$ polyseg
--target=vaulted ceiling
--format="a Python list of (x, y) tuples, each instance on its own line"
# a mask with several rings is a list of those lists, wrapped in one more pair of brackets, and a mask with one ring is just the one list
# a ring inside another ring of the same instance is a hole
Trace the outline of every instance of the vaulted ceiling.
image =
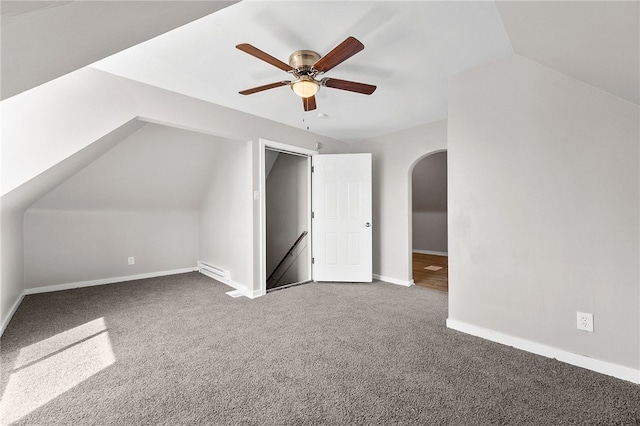
[(498, 1), (497, 6), (514, 49), (519, 54), (637, 105), (640, 99), (640, 1), (545, 1), (541, 2), (519, 1)]
[[(509, 56), (513, 53), (494, 4), (490, 2), (457, 3), (452, 2), (241, 2), (95, 64), (99, 69), (280, 122), (344, 141), (362, 139), (446, 118), (446, 88), (448, 76)], [(285, 62), (294, 50), (309, 49), (324, 55), (348, 36), (354, 36), (366, 46), (364, 50), (328, 72), (325, 76), (377, 85), (377, 91), (369, 96), (324, 87), (316, 96), (318, 110), (304, 113), (301, 99), (286, 86), (247, 96), (239, 95), (237, 91), (283, 80), (292, 80), (290, 75), (235, 48), (236, 43), (249, 43)]]
[[(313, 2), (246, 2), (170, 1), (2, 2), (2, 61), (3, 99), (104, 57), (92, 66), (111, 73), (345, 141), (359, 140), (447, 117), (447, 78), (453, 75), (517, 53), (637, 105), (639, 94), (640, 9), (638, 1), (566, 2), (420, 2)], [(298, 49), (312, 49), (323, 55), (351, 34), (362, 41), (366, 49), (328, 72), (326, 76), (378, 85), (371, 97), (324, 87), (317, 95), (318, 110), (304, 113), (301, 101), (286, 86), (247, 96), (238, 95), (239, 90), (288, 79), (290, 75), (234, 48), (237, 43), (250, 43), (287, 63), (289, 54)]]
[(2, 100), (85, 66), (113, 54), (228, 6), (236, 1), (101, 1), (8, 1), (2, 0), (0, 4), (1, 22), (2, 82)]

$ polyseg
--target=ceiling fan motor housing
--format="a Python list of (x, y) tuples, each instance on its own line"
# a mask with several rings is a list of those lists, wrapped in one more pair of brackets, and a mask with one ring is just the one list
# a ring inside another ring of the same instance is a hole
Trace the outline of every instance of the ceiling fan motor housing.
[(296, 70), (300, 72), (300, 74), (312, 74), (311, 70), (312, 70), (314, 64), (319, 60), (321, 56), (317, 53), (313, 51), (309, 50), (299, 50), (292, 53), (289, 58), (289, 65)]

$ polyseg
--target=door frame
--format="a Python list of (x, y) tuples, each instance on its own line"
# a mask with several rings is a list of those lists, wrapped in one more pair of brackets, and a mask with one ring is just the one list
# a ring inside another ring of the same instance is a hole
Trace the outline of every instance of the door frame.
[(319, 153), (317, 151), (260, 138), (259, 141), (259, 203), (260, 216), (259, 235), (260, 253), (259, 257), (260, 261), (259, 268), (259, 295), (266, 295), (266, 191), (266, 177), (265, 150), (268, 149), (303, 157), (307, 157), (307, 174), (308, 178), (307, 191), (308, 225), (308, 262), (309, 279), (313, 281), (312, 254), (312, 238), (313, 238), (311, 214), (312, 186), (311, 182), (312, 178), (312, 156)]

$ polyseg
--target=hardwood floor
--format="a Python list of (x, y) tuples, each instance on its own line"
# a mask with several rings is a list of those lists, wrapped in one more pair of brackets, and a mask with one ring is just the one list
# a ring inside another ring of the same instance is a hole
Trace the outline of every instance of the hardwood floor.
[[(436, 255), (417, 253), (413, 253), (413, 277), (415, 285), (440, 291), (448, 292), (448, 257)], [(431, 269), (442, 268), (438, 270), (428, 270), (427, 267), (432, 267)]]

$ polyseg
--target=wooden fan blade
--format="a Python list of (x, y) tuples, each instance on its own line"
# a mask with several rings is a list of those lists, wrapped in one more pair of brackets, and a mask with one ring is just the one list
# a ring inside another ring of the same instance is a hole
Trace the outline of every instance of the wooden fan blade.
[(306, 98), (302, 98), (303, 102), (304, 110), (307, 111), (315, 110), (316, 108), (316, 101), (315, 96), (313, 96)]
[(315, 69), (320, 72), (326, 72), (347, 59), (364, 49), (364, 45), (354, 37), (350, 36), (314, 64)]
[(343, 80), (331, 78), (324, 78), (323, 81), (323, 86), (343, 90), (364, 94), (369, 95), (375, 91), (377, 87), (373, 85)]
[(236, 48), (255, 57), (287, 72), (294, 69), (289, 65), (272, 56), (261, 50), (247, 43), (245, 43), (236, 45)]
[(266, 90), (282, 86), (288, 85), (291, 83), (288, 81), (282, 81), (274, 83), (248, 89), (238, 92), (243, 95), (247, 95)]

